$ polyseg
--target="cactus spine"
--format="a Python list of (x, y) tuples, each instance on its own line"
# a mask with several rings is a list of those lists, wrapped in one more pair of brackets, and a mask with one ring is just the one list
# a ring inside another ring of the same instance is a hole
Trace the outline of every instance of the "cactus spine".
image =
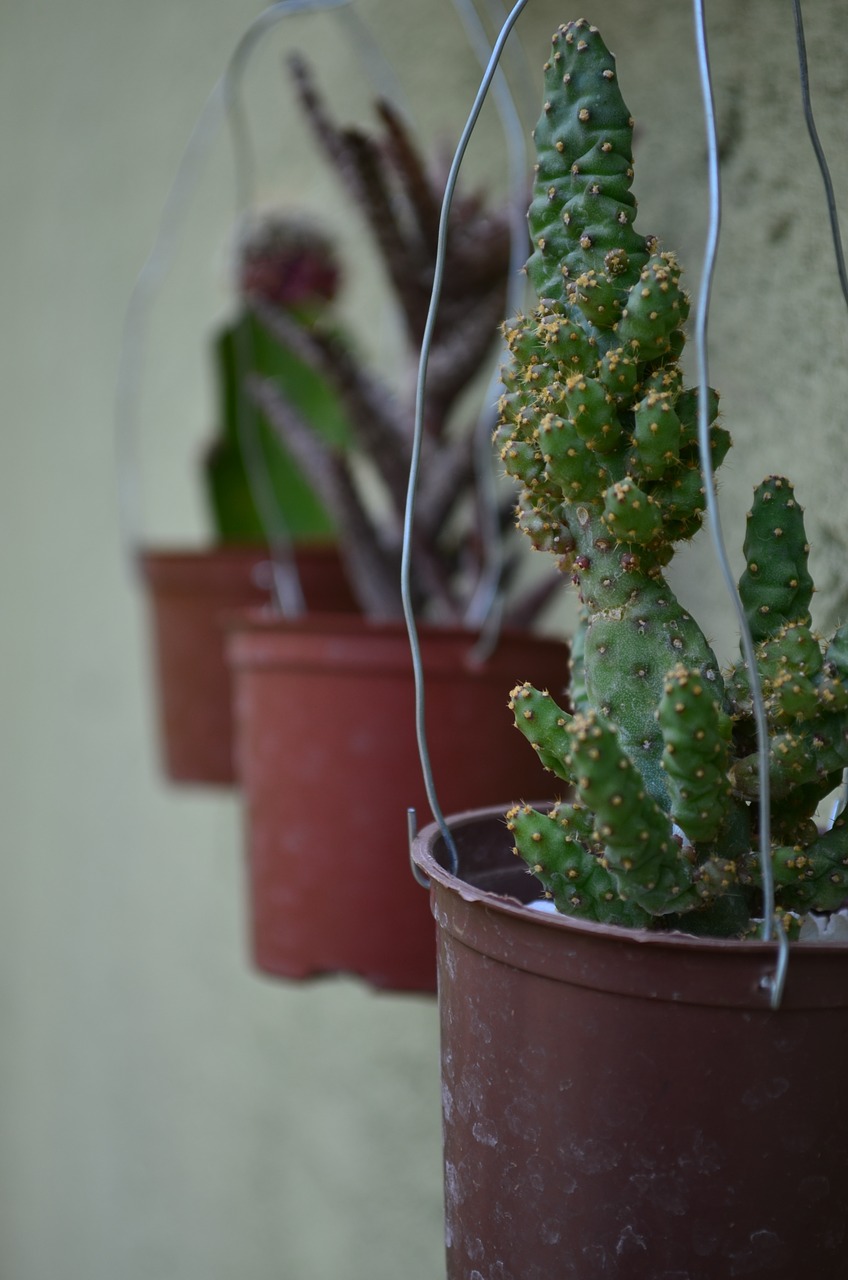
[[(742, 663), (723, 675), (702, 630), (677, 600), (663, 574), (676, 546), (699, 531), (707, 502), (697, 443), (698, 393), (683, 386), (680, 364), (688, 305), (676, 256), (634, 230), (632, 119), (619, 90), (615, 62), (596, 29), (583, 20), (559, 28), (545, 70), (545, 103), (535, 134), (537, 161), (529, 224), (533, 252), (526, 268), (540, 301), (531, 315), (520, 315), (504, 326), (509, 350), (495, 441), (505, 469), (520, 484), (516, 523), (573, 578), (585, 620), (577, 647), (574, 716), (526, 684), (512, 691), (516, 722), (546, 767), (573, 790), (546, 815), (520, 805), (507, 815), (517, 848), (561, 911), (600, 920), (723, 935), (745, 934), (760, 911), (756, 804), (757, 776), (749, 679)], [(811, 582), (802, 512), (786, 479), (772, 475), (757, 489), (748, 521), (740, 592), (755, 640), (772, 736), (771, 781), (775, 791), (773, 856), (780, 911), (830, 910), (848, 895), (848, 829), (842, 823), (820, 836), (812, 813), (848, 763), (848, 631), (826, 644), (810, 629)], [(713, 467), (720, 466), (732, 442), (718, 419), (718, 396), (711, 390), (707, 406)]]

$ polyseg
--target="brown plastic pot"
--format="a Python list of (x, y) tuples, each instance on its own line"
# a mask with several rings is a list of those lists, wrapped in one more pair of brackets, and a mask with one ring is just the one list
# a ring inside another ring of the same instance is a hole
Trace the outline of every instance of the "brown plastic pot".
[[(261, 972), (296, 980), (326, 973), (357, 974), (377, 987), (401, 991), (435, 992), (435, 934), (426, 893), (410, 874), (406, 810), (413, 806), (424, 821), (429, 815), (415, 736), (412, 664), (406, 630), (399, 624), (378, 625), (356, 618), (312, 616), (294, 624), (258, 618), (232, 632), (228, 650), (234, 673), (237, 754), (246, 808), (248, 881), (253, 959)], [(534, 792), (540, 785), (541, 766), (514, 727), (507, 703), (510, 689), (520, 679), (531, 679), (563, 696), (569, 651), (561, 642), (525, 635), (505, 635), (493, 656), (481, 665), (473, 662), (474, 637), (463, 631), (421, 628), (429, 742), (438, 794), (443, 805), (492, 803), (508, 783)]]
[[(268, 550), (260, 547), (222, 546), (204, 550), (178, 551), (149, 551), (140, 556), (141, 573), (148, 590), (151, 637), (157, 696), (157, 717), (160, 759), (165, 776), (172, 782), (232, 785), (234, 781), (230, 677), (224, 653), (224, 619), (235, 611), (260, 607), (269, 600)], [(308, 608), (338, 611), (355, 607), (335, 549), (324, 546), (298, 549), (296, 557)]]
[(444, 840), (432, 825), (417, 839), (413, 858), (431, 880), (432, 907), (438, 924), (448, 1280), (585, 1280), (599, 1276), (630, 1280), (720, 1280), (741, 1275), (783, 1280), (842, 1280), (848, 1272), (848, 1119), (843, 1101), (848, 1030), (848, 946), (792, 944), (782, 1007), (773, 1013), (763, 983), (775, 970), (776, 946), (626, 930), (541, 914), (522, 904), (538, 895), (538, 885), (513, 855), (501, 809), (450, 819), (459, 857), (459, 876), (449, 874)]

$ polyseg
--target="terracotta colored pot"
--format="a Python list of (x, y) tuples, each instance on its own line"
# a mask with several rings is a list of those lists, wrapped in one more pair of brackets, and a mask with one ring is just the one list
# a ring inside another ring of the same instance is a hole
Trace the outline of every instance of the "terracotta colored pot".
[[(161, 763), (166, 777), (173, 782), (230, 785), (234, 783), (230, 678), (224, 652), (224, 619), (233, 612), (265, 605), (269, 598), (268, 551), (262, 547), (224, 546), (207, 550), (187, 551), (150, 551), (139, 556), (142, 574), (148, 590), (153, 661), (157, 685), (157, 712)], [(341, 610), (355, 607), (336, 551), (328, 546), (298, 549), (297, 560), (309, 608)]]
[(420, 834), (413, 857), (431, 880), (432, 907), (438, 923), (445, 1147), (448, 1280), (560, 1280), (606, 1276), (623, 1280), (717, 1280), (732, 1276), (763, 1276), (773, 1280), (843, 1280), (848, 1265), (848, 1115), (843, 1104), (848, 1023), (848, 946), (792, 944), (783, 1003), (772, 1013), (761, 981), (774, 971), (776, 946), (623, 930), (541, 914), (521, 904), (539, 893), (536, 883), (512, 853), (501, 810), (450, 819), (461, 863), (458, 878), (445, 871), (445, 842), (433, 826)]
[[(234, 675), (238, 763), (245, 798), (253, 955), (258, 969), (291, 979), (336, 972), (359, 975), (378, 987), (409, 991), (435, 991), (435, 936), (426, 894), (410, 873), (406, 810), (413, 806), (424, 821), (429, 816), (414, 731), (414, 692), (409, 644), (403, 625), (375, 625), (358, 618), (313, 617), (297, 623), (271, 623), (260, 618), (232, 633), (229, 649)], [(516, 681), (529, 678), (562, 695), (567, 677), (567, 648), (559, 642), (522, 635), (505, 636), (493, 657), (480, 666), (472, 662), (474, 638), (462, 631), (422, 629), (430, 750), (441, 804), (490, 803), (510, 784), (533, 793), (542, 785), (541, 766), (515, 729), (506, 703)]]

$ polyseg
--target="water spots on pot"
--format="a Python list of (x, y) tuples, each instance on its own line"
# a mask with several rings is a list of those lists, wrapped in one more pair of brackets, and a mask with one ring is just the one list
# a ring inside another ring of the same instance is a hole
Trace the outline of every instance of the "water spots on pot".
[(587, 1270), (586, 1274), (598, 1275), (606, 1271), (608, 1258), (606, 1249), (602, 1244), (592, 1243), (583, 1247), (581, 1253), (587, 1265), (592, 1270)]
[(814, 1149), (817, 1139), (808, 1126), (803, 1124), (801, 1116), (796, 1127), (781, 1129), (779, 1136), (782, 1148), (792, 1157), (802, 1156)]
[(683, 1170), (692, 1170), (697, 1173), (708, 1175), (718, 1172), (722, 1166), (721, 1148), (718, 1143), (707, 1138), (701, 1130), (695, 1130), (691, 1140), (690, 1149), (680, 1154), (677, 1160), (678, 1166)]
[(485, 1110), (485, 1087), (477, 1070), (469, 1069), (462, 1073), (454, 1088), (453, 1097), (453, 1103), (456, 1111), (463, 1121), (468, 1122), (473, 1118), (479, 1117)]
[(559, 1219), (547, 1219), (540, 1224), (540, 1237), (545, 1244), (554, 1245), (559, 1244), (562, 1233), (562, 1225)]
[(475, 1140), (489, 1147), (496, 1147), (498, 1144), (498, 1137), (497, 1126), (493, 1121), (486, 1119), (481, 1119), (474, 1123), (472, 1127), (472, 1134)]
[(693, 1251), (698, 1258), (709, 1258), (723, 1251), (722, 1246), (723, 1242), (715, 1223), (707, 1220), (691, 1219), (690, 1229)]
[(742, 1103), (753, 1110), (757, 1110), (767, 1107), (785, 1094), (790, 1087), (788, 1079), (782, 1077), (774, 1077), (768, 1080), (759, 1081), (742, 1094)]
[(485, 1247), (480, 1237), (476, 1237), (466, 1239), (465, 1244), (465, 1249), (466, 1255), (471, 1262), (478, 1262), (483, 1260), (485, 1256)]
[(471, 1035), (476, 1040), (489, 1045), (492, 1039), (492, 1031), (488, 1019), (490, 1012), (486, 1007), (482, 1014), (478, 1005), (472, 1004), (466, 1011)]
[[(560, 1177), (559, 1172), (549, 1158), (535, 1154), (526, 1160), (525, 1171), (525, 1181), (535, 1195), (542, 1196), (546, 1189), (546, 1183), (551, 1182), (560, 1188)], [(563, 1180), (568, 1183), (569, 1179), (567, 1174)]]
[[(455, 980), (457, 971), (455, 950), (450, 935), (445, 932), (442, 935), (444, 939), (443, 958), (444, 965), (447, 978), (451, 981)], [(437, 910), (437, 918), (439, 925), (442, 930), (446, 930), (447, 918), (446, 913), (442, 910)]]
[(621, 1230), (615, 1249), (616, 1257), (628, 1257), (641, 1252), (647, 1252), (647, 1242), (644, 1236), (637, 1231), (632, 1225), (628, 1225)]
[(453, 1116), (453, 1095), (451, 1087), (445, 1075), (443, 1075), (441, 1092), (442, 1100), (442, 1108), (444, 1124), (447, 1126), (451, 1124)]
[(803, 1179), (799, 1185), (798, 1192), (798, 1198), (801, 1203), (812, 1204), (820, 1202), (826, 1199), (830, 1193), (831, 1189), (830, 1179), (823, 1175), (812, 1175)]
[(527, 1097), (522, 1098), (518, 1096), (505, 1108), (504, 1115), (510, 1133), (522, 1138), (533, 1147), (538, 1143), (539, 1135), (539, 1115), (534, 1099)]
[(639, 1194), (640, 1198), (655, 1208), (676, 1216), (683, 1216), (689, 1212), (688, 1188), (685, 1182), (674, 1172), (639, 1173), (631, 1175), (629, 1181)]
[(459, 1208), (467, 1197), (465, 1161), (461, 1161), (458, 1165), (448, 1161), (445, 1166), (444, 1182), (445, 1188), (445, 1202), (448, 1209), (455, 1210)]
[(581, 1143), (572, 1142), (567, 1148), (560, 1147), (557, 1152), (569, 1163), (577, 1164), (582, 1172), (592, 1174), (609, 1172), (617, 1167), (621, 1159), (622, 1149), (614, 1142), (598, 1138), (588, 1137)]
[(520, 1046), (519, 1062), (522, 1079), (532, 1078), (538, 1075), (545, 1075), (550, 1071), (549, 1052), (546, 1046), (533, 1042)]
[(520, 1184), (520, 1180), (518, 1174), (518, 1167), (515, 1162), (507, 1160), (499, 1170), (499, 1181), (500, 1189), (510, 1197), (514, 1198), (516, 1190)]
[(749, 1248), (729, 1255), (727, 1274), (731, 1277), (768, 1274), (778, 1267), (786, 1265), (789, 1260), (787, 1247), (777, 1234), (767, 1228), (751, 1232)]

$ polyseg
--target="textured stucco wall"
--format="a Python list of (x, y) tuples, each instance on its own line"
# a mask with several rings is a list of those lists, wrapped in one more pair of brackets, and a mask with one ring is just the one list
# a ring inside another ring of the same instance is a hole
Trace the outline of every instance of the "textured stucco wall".
[[(243, 958), (238, 800), (162, 786), (153, 757), (142, 600), (122, 557), (116, 498), (112, 403), (123, 311), (187, 135), (242, 28), (259, 6), (232, 1), (8, 0), (0, 17), (2, 429), (0, 448), (2, 637), (0, 815), (0, 1274), (6, 1280), (150, 1280), (280, 1280), (428, 1280), (442, 1273), (436, 1018), (429, 1001), (374, 995), (347, 981), (288, 988), (252, 977)], [(848, 320), (833, 270), (821, 186), (800, 116), (789, 7), (770, 0), (714, 0), (708, 5), (726, 180), (722, 253), (713, 299), (712, 374), (737, 443), (721, 484), (726, 532), (736, 555), (751, 485), (766, 471), (788, 470), (807, 509), (824, 616), (846, 611), (843, 424), (848, 394)], [(203, 519), (191, 466), (210, 419), (202, 339), (226, 301), (223, 257), (234, 198), (227, 148), (219, 137), (212, 150), (157, 308), (143, 375), (141, 462), (148, 533), (199, 539)], [(688, 5), (679, 0), (610, 0), (581, 6), (616, 50), (625, 94), (639, 122), (637, 188), (641, 225), (680, 251), (695, 289), (705, 228), (704, 146)], [(462, 46), (448, 1), (356, 0), (377, 26), (425, 130), (454, 135), (474, 88), (474, 61)], [(818, 0), (806, 16), (816, 109), (844, 211), (848, 73), (840, 0)], [(276, 126), (279, 43), (256, 61), (262, 198), (279, 196), (274, 166), (287, 166), (281, 189), (328, 201), (330, 188)], [(729, 614), (704, 540), (678, 574), (687, 599), (716, 611), (714, 631), (729, 652)], [(313, 43), (324, 74), (363, 101), (345, 44), (327, 17)], [(521, 27), (536, 62), (554, 22), (581, 15), (549, 0), (532, 0)], [(500, 145), (483, 141), (469, 160), (477, 174)]]

